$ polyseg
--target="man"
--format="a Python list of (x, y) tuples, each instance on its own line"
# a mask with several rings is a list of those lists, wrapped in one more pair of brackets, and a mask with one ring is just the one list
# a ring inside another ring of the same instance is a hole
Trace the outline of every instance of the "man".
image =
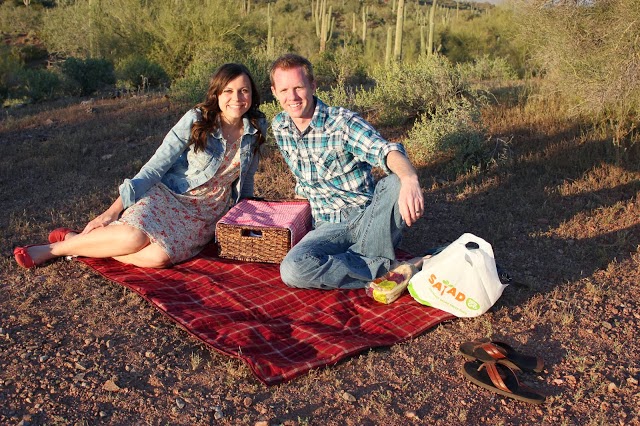
[[(315, 96), (316, 84), (311, 63), (305, 58), (295, 54), (287, 54), (275, 60), (270, 69), (271, 89), (284, 110), (273, 119), (272, 127), (276, 141), (284, 158), (296, 178), (296, 194), (309, 200), (312, 210), (314, 228), (287, 254), (280, 267), (282, 279), (288, 286), (304, 288), (363, 288), (366, 283), (388, 272), (395, 259), (395, 249), (400, 242), (403, 228), (416, 222), (423, 214), (424, 200), (416, 171), (409, 161), (401, 144), (388, 142), (368, 123), (354, 112), (338, 107), (329, 107)], [(375, 184), (371, 170), (377, 165), (390, 174)]]

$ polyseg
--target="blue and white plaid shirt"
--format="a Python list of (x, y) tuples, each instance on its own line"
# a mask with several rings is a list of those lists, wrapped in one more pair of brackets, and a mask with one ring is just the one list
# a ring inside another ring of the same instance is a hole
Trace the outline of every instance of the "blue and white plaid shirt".
[(404, 148), (401, 144), (388, 142), (367, 122), (356, 113), (341, 107), (329, 107), (314, 96), (316, 104), (315, 111), (308, 128), (301, 133), (286, 112), (281, 112), (273, 119), (272, 128), (276, 141), (285, 160), (295, 176), (296, 182), (295, 193), (309, 200), (314, 221), (341, 222), (341, 210), (357, 207), (362, 210), (370, 203), (375, 187), (375, 182), (371, 172), (374, 166), (382, 168), (386, 173), (391, 173), (386, 164), (386, 156), (391, 151), (397, 150), (406, 155)]

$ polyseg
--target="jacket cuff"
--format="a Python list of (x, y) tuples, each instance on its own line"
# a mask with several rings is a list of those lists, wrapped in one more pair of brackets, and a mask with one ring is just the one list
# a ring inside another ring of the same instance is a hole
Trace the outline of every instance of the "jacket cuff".
[(125, 179), (123, 183), (119, 186), (119, 190), (120, 196), (122, 200), (124, 209), (126, 209), (135, 203), (135, 193), (131, 179)]

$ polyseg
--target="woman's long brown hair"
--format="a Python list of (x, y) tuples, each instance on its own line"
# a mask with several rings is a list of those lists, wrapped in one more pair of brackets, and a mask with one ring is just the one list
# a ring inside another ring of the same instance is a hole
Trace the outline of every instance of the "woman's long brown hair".
[(243, 74), (247, 76), (250, 82), (252, 99), (250, 108), (245, 115), (251, 122), (258, 131), (258, 145), (262, 144), (265, 140), (266, 136), (262, 134), (260, 128), (257, 124), (259, 119), (265, 117), (263, 113), (259, 110), (260, 100), (260, 96), (254, 81), (248, 69), (244, 65), (235, 63), (228, 63), (219, 67), (211, 79), (205, 100), (194, 107), (201, 110), (202, 119), (193, 124), (191, 132), (190, 144), (195, 145), (195, 152), (204, 151), (207, 144), (208, 135), (219, 127), (219, 118), (221, 111), (219, 107), (218, 98), (228, 83)]

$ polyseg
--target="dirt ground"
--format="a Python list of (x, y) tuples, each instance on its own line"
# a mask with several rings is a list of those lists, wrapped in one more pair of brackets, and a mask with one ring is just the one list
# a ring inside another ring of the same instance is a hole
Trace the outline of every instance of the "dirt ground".
[[(616, 153), (606, 142), (584, 133), (574, 122), (530, 112), (517, 106), (493, 106), (484, 113), (494, 143), (508, 141), (502, 160), (485, 169), (454, 177), (445, 164), (418, 164), (428, 207), (426, 216), (407, 232), (403, 248), (415, 253), (452, 241), (467, 231), (489, 240), (499, 262), (515, 279), (492, 310), (478, 318), (451, 320), (406, 343), (366, 352), (281, 385), (268, 387), (259, 382), (244, 364), (205, 347), (132, 292), (104, 279), (77, 262), (62, 259), (32, 270), (23, 270), (13, 262), (12, 247), (44, 241), (49, 230), (59, 226), (80, 227), (109, 204), (121, 179), (132, 175), (145, 161), (183, 111), (161, 97), (59, 103), (2, 112), (0, 124), (0, 237), (0, 424), (17, 425), (390, 425), (540, 424), (545, 425), (640, 425), (640, 288), (640, 162), (637, 147)], [(519, 350), (542, 357), (546, 366), (541, 374), (521, 373), (521, 381), (547, 396), (544, 404), (537, 406), (505, 398), (471, 384), (460, 373), (464, 360), (458, 353), (460, 343), (482, 336), (505, 341)], [(277, 153), (269, 153), (256, 180), (259, 194), (269, 197), (290, 195), (291, 181)], [(390, 138), (402, 138), (402, 130), (381, 129)]]

